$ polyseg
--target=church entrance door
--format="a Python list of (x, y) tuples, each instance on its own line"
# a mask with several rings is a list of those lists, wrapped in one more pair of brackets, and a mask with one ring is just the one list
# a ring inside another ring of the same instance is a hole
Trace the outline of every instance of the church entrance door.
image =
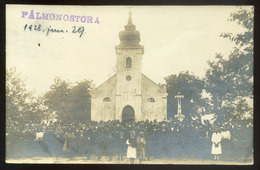
[(122, 122), (129, 121), (134, 121), (135, 119), (135, 113), (133, 107), (132, 107), (128, 105), (124, 107), (122, 113)]

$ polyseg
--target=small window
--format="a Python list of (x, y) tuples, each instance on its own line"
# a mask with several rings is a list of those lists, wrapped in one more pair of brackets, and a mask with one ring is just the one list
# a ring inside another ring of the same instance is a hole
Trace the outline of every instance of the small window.
[(110, 102), (110, 98), (109, 97), (105, 97), (103, 100), (103, 102)]
[(126, 68), (131, 68), (132, 66), (132, 59), (129, 57), (127, 57), (126, 60)]
[(149, 98), (148, 101), (151, 102), (155, 102), (155, 99), (153, 98)]
[(128, 75), (126, 78), (127, 81), (130, 81), (131, 80), (131, 76)]

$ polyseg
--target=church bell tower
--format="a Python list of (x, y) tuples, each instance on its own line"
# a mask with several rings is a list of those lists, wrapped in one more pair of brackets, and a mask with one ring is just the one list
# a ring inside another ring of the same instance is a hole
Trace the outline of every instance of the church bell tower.
[(116, 111), (115, 116), (117, 120), (124, 121), (124, 119), (133, 119), (136, 121), (141, 120), (141, 108), (142, 98), (141, 100), (142, 93), (141, 89), (142, 67), (142, 56), (144, 52), (144, 47), (139, 44), (140, 40), (140, 35), (139, 31), (137, 31), (135, 26), (132, 22), (132, 16), (131, 18), (132, 13), (130, 11), (129, 15), (128, 24), (124, 26), (125, 30), (119, 32), (120, 44), (115, 47), (117, 57), (116, 70), (117, 71), (116, 76)]

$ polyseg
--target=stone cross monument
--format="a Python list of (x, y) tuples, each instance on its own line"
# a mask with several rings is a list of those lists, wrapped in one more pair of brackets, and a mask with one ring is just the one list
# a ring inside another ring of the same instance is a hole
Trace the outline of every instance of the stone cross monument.
[(178, 104), (177, 115), (175, 115), (175, 118), (176, 116), (179, 121), (183, 121), (183, 120), (185, 116), (181, 114), (181, 99), (184, 98), (184, 95), (181, 95), (181, 93), (179, 91), (176, 96), (175, 94), (175, 98), (179, 99), (178, 100)]

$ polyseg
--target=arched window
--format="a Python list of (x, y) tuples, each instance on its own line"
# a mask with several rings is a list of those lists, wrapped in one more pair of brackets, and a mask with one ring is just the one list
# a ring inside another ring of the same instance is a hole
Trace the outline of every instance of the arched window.
[(132, 66), (132, 59), (129, 57), (127, 57), (126, 60), (126, 68), (131, 68)]
[(155, 99), (153, 98), (149, 98), (148, 101), (151, 102), (155, 102)]
[(103, 100), (103, 102), (110, 102), (110, 98), (109, 97), (105, 97)]

